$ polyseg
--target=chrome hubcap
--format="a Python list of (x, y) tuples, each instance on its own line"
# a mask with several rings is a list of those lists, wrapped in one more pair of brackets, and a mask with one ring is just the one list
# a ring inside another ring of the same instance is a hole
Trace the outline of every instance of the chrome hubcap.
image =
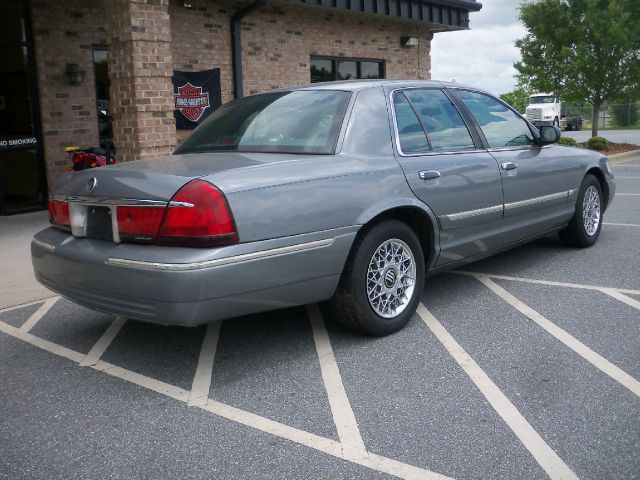
[(382, 243), (375, 251), (370, 261), (367, 272), (367, 293), (370, 305), (377, 314), (384, 318), (394, 318), (403, 312), (412, 298), (415, 286), (416, 269), (414, 255), (406, 243), (398, 239), (390, 239)]
[(583, 203), (583, 219), (585, 232), (589, 236), (593, 236), (597, 232), (600, 221), (600, 201), (597, 189), (593, 186), (589, 186), (585, 193)]

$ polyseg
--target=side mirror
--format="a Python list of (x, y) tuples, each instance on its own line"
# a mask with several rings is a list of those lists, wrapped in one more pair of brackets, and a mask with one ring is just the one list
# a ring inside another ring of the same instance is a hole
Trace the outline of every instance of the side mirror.
[(561, 131), (559, 127), (555, 126), (541, 126), (539, 129), (540, 134), (539, 141), (539, 145), (546, 145), (556, 143), (558, 142), (561, 136)]

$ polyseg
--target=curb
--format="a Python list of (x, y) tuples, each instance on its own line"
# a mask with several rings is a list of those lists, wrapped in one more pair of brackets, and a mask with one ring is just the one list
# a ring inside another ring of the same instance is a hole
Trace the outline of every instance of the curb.
[(634, 157), (639, 157), (640, 159), (640, 149), (630, 151), (621, 153), (608, 156), (609, 160), (614, 161), (618, 161), (620, 164), (620, 162)]

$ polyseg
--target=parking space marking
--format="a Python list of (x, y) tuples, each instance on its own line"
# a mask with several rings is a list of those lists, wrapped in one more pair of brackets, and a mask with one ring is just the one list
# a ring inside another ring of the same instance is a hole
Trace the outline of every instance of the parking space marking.
[(356, 419), (347, 396), (324, 322), (318, 304), (307, 305), (307, 313), (312, 327), (313, 337), (321, 369), (324, 385), (327, 393), (332, 414), (339, 438), (342, 445), (344, 457), (349, 459), (364, 458), (367, 454), (366, 449), (359, 430)]
[[(610, 161), (613, 166), (619, 165), (628, 166), (624, 163), (627, 162), (634, 161), (638, 159), (636, 158), (627, 158), (629, 159), (614, 160)], [(640, 151), (638, 152), (639, 154), (640, 152)]]
[(603, 225), (617, 226), (636, 227), (640, 227), (640, 224), (636, 224), (618, 223), (613, 223), (603, 222)]
[(188, 405), (193, 406), (204, 406), (208, 401), (214, 362), (222, 322), (215, 322), (207, 325), (206, 331), (201, 348), (198, 363), (192, 384), (192, 386), (188, 401)]
[(640, 310), (640, 302), (632, 298), (625, 295), (614, 289), (608, 288), (604, 288), (600, 290), (606, 294), (634, 308)]
[(28, 333), (35, 325), (53, 306), (59, 299), (61, 297), (52, 297), (45, 301), (41, 307), (19, 328), (19, 331), (23, 333)]
[[(201, 409), (244, 425), (316, 450), (343, 460), (369, 468), (376, 471), (409, 480), (450, 480), (450, 477), (379, 455), (367, 452), (366, 456), (359, 458), (347, 458), (343, 452), (343, 447), (340, 442), (310, 433), (210, 399), (206, 405), (197, 405)], [(96, 370), (187, 404), (191, 392), (181, 388), (114, 365), (100, 359), (96, 364), (89, 367)], [(0, 321), (0, 331), (34, 346), (79, 364), (85, 358), (83, 354), (35, 336), (29, 333), (21, 332), (17, 328)]]
[(116, 316), (109, 326), (80, 363), (80, 366), (91, 366), (96, 364), (112, 342), (126, 322), (126, 318), (120, 316)]
[(544, 470), (551, 479), (574, 479), (578, 478), (570, 468), (543, 439), (520, 412), (482, 369), (421, 302), (417, 310), (418, 315), (480, 391), (493, 408)]
[(489, 277), (480, 275), (475, 277), (488, 288), (521, 313), (527, 317), (597, 368), (628, 389), (637, 396), (640, 396), (640, 382), (630, 375), (589, 348), (584, 344), (564, 330), (518, 299), (494, 282)]
[(84, 355), (80, 353), (62, 346), (41, 338), (27, 332), (20, 331), (19, 329), (3, 322), (0, 322), (0, 331), (51, 353), (78, 363), (84, 358)]
[(38, 300), (32, 301), (25, 303), (11, 306), (0, 309), (0, 314), (1, 314), (15, 310), (25, 308), (34, 305), (42, 303), (47, 300), (49, 299), (56, 298), (60, 298), (57, 296), (53, 296), (49, 297), (46, 297)]
[[(483, 273), (459, 270), (449, 271), (448, 273), (478, 277), (485, 277), (497, 279), (527, 283), (573, 288), (592, 290), (602, 290), (610, 287), (560, 282), (526, 278), (522, 277), (517, 277), (497, 274)], [(631, 289), (613, 288), (618, 292), (623, 293), (640, 295), (640, 290)]]
[(620, 176), (616, 175), (615, 179), (640, 179), (640, 176)]
[(618, 196), (640, 196), (640, 193), (625, 193), (619, 192), (614, 195)]

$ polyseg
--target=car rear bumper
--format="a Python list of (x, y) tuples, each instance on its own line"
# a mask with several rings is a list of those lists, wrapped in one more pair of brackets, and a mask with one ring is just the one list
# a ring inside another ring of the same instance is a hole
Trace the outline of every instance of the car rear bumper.
[(65, 297), (88, 308), (149, 322), (171, 325), (193, 326), (242, 315), (325, 300), (333, 295), (358, 227), (348, 227), (339, 229), (213, 249), (167, 247), (121, 244), (98, 240), (77, 238), (53, 228), (46, 229), (36, 235), (31, 244), (32, 260), (36, 278), (45, 286)]

